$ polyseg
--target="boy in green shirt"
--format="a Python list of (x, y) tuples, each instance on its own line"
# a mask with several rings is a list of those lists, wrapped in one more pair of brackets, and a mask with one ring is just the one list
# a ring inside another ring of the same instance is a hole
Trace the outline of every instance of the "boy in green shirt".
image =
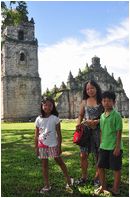
[(104, 108), (104, 113), (101, 115), (100, 122), (101, 135), (99, 157), (98, 161), (99, 175), (101, 187), (97, 190), (99, 194), (106, 191), (107, 187), (106, 188), (105, 175), (105, 169), (110, 169), (114, 171), (114, 181), (112, 189), (109, 191), (114, 195), (119, 195), (119, 188), (121, 176), (122, 159), (122, 155), (123, 151), (122, 152), (123, 146), (121, 137), (122, 131), (122, 119), (120, 113), (118, 112), (113, 108), (115, 103), (115, 97), (116, 99), (115, 93), (109, 91), (105, 91), (102, 95), (102, 104)]

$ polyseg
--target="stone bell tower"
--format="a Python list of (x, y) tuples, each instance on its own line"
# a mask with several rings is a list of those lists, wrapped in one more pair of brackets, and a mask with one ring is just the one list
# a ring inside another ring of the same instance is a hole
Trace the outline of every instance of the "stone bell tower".
[(26, 21), (17, 26), (6, 26), (2, 33), (2, 39), (1, 66), (2, 72), (1, 70), (2, 75), (1, 86), (2, 84), (1, 93), (2, 96), (1, 101), (1, 107), (2, 113), (1, 117), (3, 121), (25, 121), (34, 120), (36, 116), (40, 113), (41, 91), (41, 80), (38, 73), (38, 43), (35, 37), (34, 32), (34, 22), (32, 18), (30, 21)]

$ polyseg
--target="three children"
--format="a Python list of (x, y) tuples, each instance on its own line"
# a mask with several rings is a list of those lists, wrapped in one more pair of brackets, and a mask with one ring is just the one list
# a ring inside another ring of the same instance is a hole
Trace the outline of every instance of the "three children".
[[(107, 91), (102, 94), (102, 104), (104, 108), (104, 112), (100, 118), (100, 128), (101, 132), (100, 139), (100, 148), (97, 165), (98, 169), (98, 174), (100, 181), (100, 188), (96, 189), (96, 194), (104, 193), (107, 189), (108, 191), (105, 179), (105, 169), (110, 169), (114, 171), (114, 181), (112, 189), (110, 189), (113, 195), (119, 195), (119, 188), (121, 176), (122, 159), (123, 147), (121, 136), (122, 132), (122, 119), (120, 114), (114, 108), (116, 95), (113, 92)], [(71, 189), (73, 184), (73, 180), (68, 174), (67, 168), (61, 156), (62, 151), (61, 150), (61, 143), (62, 141), (60, 125), (60, 121), (58, 117), (58, 113), (55, 106), (53, 99), (46, 98), (41, 105), (41, 116), (38, 116), (35, 122), (36, 123), (35, 138), (35, 146), (37, 155), (42, 161), (42, 167), (45, 186), (41, 190), (40, 192), (43, 193), (50, 190), (51, 188), (49, 181), (48, 172), (48, 158), (53, 157), (62, 170), (67, 182), (67, 187)]]

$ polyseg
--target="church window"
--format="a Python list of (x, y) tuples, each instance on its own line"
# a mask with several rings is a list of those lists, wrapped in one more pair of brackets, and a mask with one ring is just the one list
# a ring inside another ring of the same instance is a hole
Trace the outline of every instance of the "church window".
[(111, 91), (115, 90), (114, 89), (112, 85), (110, 85), (110, 89), (109, 87), (110, 91)]
[(20, 61), (25, 61), (25, 55), (22, 51), (20, 54)]
[(18, 33), (18, 39), (20, 40), (24, 40), (24, 33), (21, 29)]

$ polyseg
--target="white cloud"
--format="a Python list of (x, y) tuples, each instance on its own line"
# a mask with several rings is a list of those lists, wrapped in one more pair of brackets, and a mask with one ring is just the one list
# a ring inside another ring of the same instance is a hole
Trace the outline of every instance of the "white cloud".
[(129, 34), (129, 26), (128, 21), (129, 23), (128, 19), (124, 20), (120, 25), (121, 26), (116, 26), (112, 28), (109, 28), (108, 31), (108, 35), (107, 40), (110, 41), (115, 41), (117, 40), (118, 42), (122, 40), (123, 39), (124, 39), (128, 38)]
[(55, 84), (59, 87), (63, 80), (66, 84), (70, 69), (75, 77), (78, 73), (79, 68), (83, 69), (87, 62), (90, 66), (92, 57), (96, 55), (100, 58), (100, 61), (103, 68), (105, 64), (110, 74), (113, 73), (116, 80), (120, 76), (122, 80), (124, 88), (129, 97), (128, 88), (129, 68), (129, 60), (128, 55), (129, 51), (128, 46), (128, 36), (129, 32), (128, 27), (128, 19), (126, 19), (117, 26), (110, 27), (105, 31), (107, 31), (106, 35), (102, 36), (101, 37), (101, 33), (96, 31), (97, 30), (91, 29), (81, 30), (81, 32), (84, 36), (84, 40), (80, 41), (76, 38), (67, 38), (62, 41), (53, 45), (41, 47), (39, 47), (39, 72), (42, 79), (42, 92), (49, 88), (49, 89), (53, 88)]

